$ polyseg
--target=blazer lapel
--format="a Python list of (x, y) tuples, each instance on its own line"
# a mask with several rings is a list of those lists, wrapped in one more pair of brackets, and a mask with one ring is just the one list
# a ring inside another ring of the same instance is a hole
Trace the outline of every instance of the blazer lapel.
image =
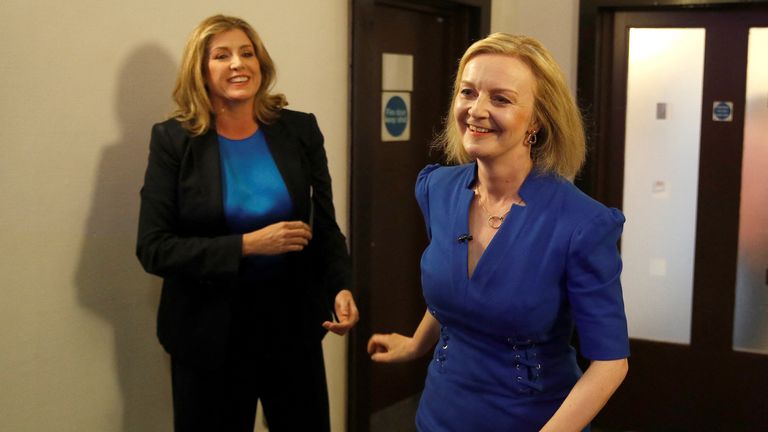
[(293, 137), (285, 127), (282, 121), (278, 120), (272, 124), (259, 124), (265, 136), (269, 149), (286, 186), (294, 206), (294, 213), (303, 220), (308, 220), (309, 186), (305, 173), (303, 149), (299, 140)]
[(181, 172), (181, 187), (191, 192), (191, 195), (200, 200), (192, 211), (197, 212), (201, 220), (215, 221), (219, 230), (226, 230), (222, 189), (221, 168), (218, 137), (216, 130), (212, 127), (203, 135), (191, 138), (189, 149), (191, 156), (190, 161), (193, 165), (185, 167), (188, 172), (194, 174), (185, 177), (185, 173)]

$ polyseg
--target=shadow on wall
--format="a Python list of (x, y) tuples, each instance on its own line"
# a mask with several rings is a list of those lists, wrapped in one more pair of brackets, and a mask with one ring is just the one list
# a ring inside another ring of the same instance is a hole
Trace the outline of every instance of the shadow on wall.
[[(177, 67), (171, 56), (158, 46), (144, 45), (135, 49), (126, 59), (119, 76), (115, 106), (121, 128), (121, 135), (116, 142), (104, 145), (98, 169), (76, 277), (79, 302), (112, 327), (114, 336), (114, 363), (122, 399), (122, 431), (171, 431), (172, 417), (169, 364), (155, 336), (156, 311), (159, 298), (159, 280), (144, 273), (135, 256), (135, 249), (139, 204), (139, 193), (146, 167), (151, 125), (166, 118), (171, 106), (170, 97)], [(120, 430), (117, 423), (112, 430)]]

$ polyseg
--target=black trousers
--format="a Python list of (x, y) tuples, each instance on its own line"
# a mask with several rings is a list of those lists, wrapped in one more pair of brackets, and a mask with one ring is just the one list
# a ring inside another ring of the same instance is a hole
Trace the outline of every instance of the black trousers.
[(286, 342), (266, 345), (258, 348), (235, 348), (223, 366), (213, 368), (172, 357), (172, 380), (175, 432), (253, 432), (257, 401), (261, 401), (270, 432), (299, 431), (330, 432), (328, 396), (321, 342), (311, 345)]

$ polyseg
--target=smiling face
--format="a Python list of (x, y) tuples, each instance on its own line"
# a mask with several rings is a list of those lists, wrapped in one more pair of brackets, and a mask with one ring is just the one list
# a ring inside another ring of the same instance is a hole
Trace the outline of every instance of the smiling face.
[(460, 87), (454, 102), (453, 115), (466, 152), (474, 159), (491, 161), (500, 158), (526, 158), (530, 161), (530, 146), (526, 145), (528, 131), (538, 130), (533, 117), (535, 100), (536, 80), (529, 66), (516, 57), (500, 54), (480, 54), (468, 61), (463, 71)]
[(215, 110), (221, 106), (248, 103), (252, 104), (261, 83), (260, 65), (253, 45), (246, 33), (239, 29), (233, 29), (213, 36), (209, 42), (207, 56), (206, 85), (211, 102)]

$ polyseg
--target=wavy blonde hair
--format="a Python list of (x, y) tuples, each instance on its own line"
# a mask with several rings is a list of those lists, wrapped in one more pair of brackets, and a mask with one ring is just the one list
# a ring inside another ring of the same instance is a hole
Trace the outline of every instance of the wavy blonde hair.
[(530, 67), (536, 79), (536, 86), (533, 116), (539, 127), (537, 144), (532, 145), (531, 155), (535, 169), (544, 172), (553, 172), (572, 180), (583, 165), (586, 152), (585, 134), (581, 114), (567, 86), (563, 73), (546, 48), (535, 38), (504, 33), (494, 33), (470, 46), (461, 58), (454, 84), (452, 102), (445, 121), (445, 127), (436, 140), (435, 145), (443, 150), (449, 162), (458, 163), (466, 163), (472, 160), (464, 148), (456, 120), (453, 115), (456, 99), (460, 90), (462, 77), (466, 64), (474, 57), (483, 54), (500, 54), (515, 57)]
[(195, 135), (206, 133), (211, 125), (213, 108), (205, 84), (207, 69), (208, 52), (210, 40), (217, 35), (232, 30), (238, 29), (243, 31), (253, 44), (260, 65), (261, 82), (254, 101), (254, 112), (255, 120), (262, 123), (270, 123), (277, 119), (280, 110), (288, 104), (284, 94), (269, 94), (276, 77), (276, 70), (274, 64), (257, 32), (245, 21), (240, 18), (222, 15), (214, 15), (203, 20), (194, 30), (187, 41), (173, 94), (176, 107), (170, 116), (182, 122), (183, 126)]

